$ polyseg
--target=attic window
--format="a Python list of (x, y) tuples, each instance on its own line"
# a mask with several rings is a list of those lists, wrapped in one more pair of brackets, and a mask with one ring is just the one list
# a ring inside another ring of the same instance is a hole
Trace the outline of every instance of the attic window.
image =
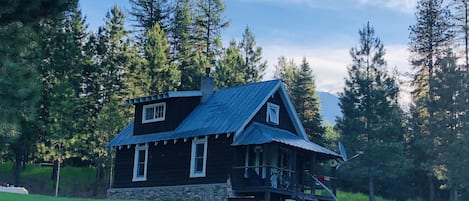
[(164, 102), (161, 103), (157, 103), (143, 106), (142, 119), (142, 123), (148, 123), (152, 122), (165, 121), (166, 103)]
[(271, 103), (267, 103), (267, 108), (266, 121), (267, 123), (271, 123), (277, 125), (279, 124), (279, 111), (280, 107), (278, 105)]

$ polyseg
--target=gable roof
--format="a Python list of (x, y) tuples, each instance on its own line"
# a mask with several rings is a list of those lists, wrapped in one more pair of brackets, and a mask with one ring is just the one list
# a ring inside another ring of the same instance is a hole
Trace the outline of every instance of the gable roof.
[(113, 139), (108, 146), (118, 146), (165, 140), (181, 139), (200, 136), (226, 133), (238, 135), (243, 132), (248, 124), (270, 97), (279, 91), (282, 99), (297, 131), (303, 139), (307, 140), (307, 136), (282, 83), (281, 80), (273, 80), (263, 82), (255, 83), (222, 89), (215, 92), (206, 102), (199, 105), (192, 111), (174, 131), (164, 132), (135, 136), (133, 134), (133, 121)]
[(318, 153), (325, 158), (340, 158), (341, 156), (336, 153), (308, 140), (306, 140), (286, 130), (281, 129), (272, 127), (262, 124), (254, 122), (233, 142), (232, 146), (247, 145), (257, 145), (269, 143), (274, 142), (280, 143), (306, 150)]

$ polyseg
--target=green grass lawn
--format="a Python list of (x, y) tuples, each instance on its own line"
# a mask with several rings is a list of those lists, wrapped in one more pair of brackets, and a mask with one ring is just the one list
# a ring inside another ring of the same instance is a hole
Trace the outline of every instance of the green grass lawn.
[[(359, 193), (351, 193), (338, 191), (337, 194), (337, 199), (340, 201), (368, 201), (368, 195), (363, 194)], [(375, 200), (378, 201), (390, 201), (378, 196), (377, 196)]]
[[(110, 201), (110, 200), (100, 199), (95, 199), (75, 198), (68, 198), (62, 197), (56, 198), (51, 196), (37, 195), (32, 194), (28, 195), (15, 194), (11, 193), (0, 193), (0, 201)], [(112, 200), (113, 201), (118, 201), (116, 200)]]
[[(84, 197), (94, 197), (98, 190), (100, 197), (104, 196), (105, 188), (105, 184), (98, 186), (95, 185), (95, 169), (88, 167), (72, 167), (66, 166), (61, 169), (59, 191), (59, 195), (63, 196)], [(51, 177), (52, 167), (48, 166), (42, 166), (35, 164), (28, 164), (25, 169), (21, 174), (21, 180), (19, 185), (27, 188), (30, 193), (37, 194), (54, 195), (54, 181)], [(13, 163), (4, 163), (0, 165), (0, 182), (13, 183), (12, 175), (13, 169)]]
[[(28, 195), (24, 195), (5, 193), (0, 193), (0, 201), (81, 201), (106, 201), (102, 199), (68, 198), (63, 197), (57, 198), (50, 196), (43, 196), (46, 195), (53, 195), (54, 191), (54, 184), (51, 178), (51, 167), (45, 167), (33, 164), (28, 164), (25, 170), (21, 173), (22, 183), (32, 194)], [(85, 167), (65, 167), (61, 169), (61, 178), (59, 190), (59, 196), (80, 197), (94, 197), (95, 185), (95, 171), (93, 168)], [(338, 191), (337, 197), (339, 201), (368, 201), (367, 195), (359, 193), (350, 193)], [(11, 163), (0, 164), (0, 182), (5, 181), (7, 182), (11, 180), (11, 176), (13, 164)], [(104, 197), (105, 185), (100, 187), (101, 195), (100, 197)], [(377, 197), (376, 201), (390, 201), (379, 197)], [(43, 194), (45, 195), (36, 195), (38, 194)]]

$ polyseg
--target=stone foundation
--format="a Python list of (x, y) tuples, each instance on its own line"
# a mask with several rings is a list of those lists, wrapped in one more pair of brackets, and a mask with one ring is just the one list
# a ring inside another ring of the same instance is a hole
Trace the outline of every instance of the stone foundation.
[(155, 187), (129, 188), (115, 188), (107, 190), (107, 198), (112, 199), (137, 200), (167, 201), (226, 201), (230, 193), (231, 195), (231, 188), (225, 183), (220, 183), (216, 184), (206, 184), (186, 185)]

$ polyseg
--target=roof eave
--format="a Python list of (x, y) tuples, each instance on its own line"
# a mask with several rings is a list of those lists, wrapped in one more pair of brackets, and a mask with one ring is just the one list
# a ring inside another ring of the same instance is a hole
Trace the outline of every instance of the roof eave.
[(172, 91), (168, 92), (160, 93), (148, 96), (139, 97), (126, 100), (125, 99), (125, 103), (128, 105), (132, 105), (140, 103), (142, 103), (170, 98), (187, 97), (191, 97), (202, 96), (202, 92), (200, 91)]

